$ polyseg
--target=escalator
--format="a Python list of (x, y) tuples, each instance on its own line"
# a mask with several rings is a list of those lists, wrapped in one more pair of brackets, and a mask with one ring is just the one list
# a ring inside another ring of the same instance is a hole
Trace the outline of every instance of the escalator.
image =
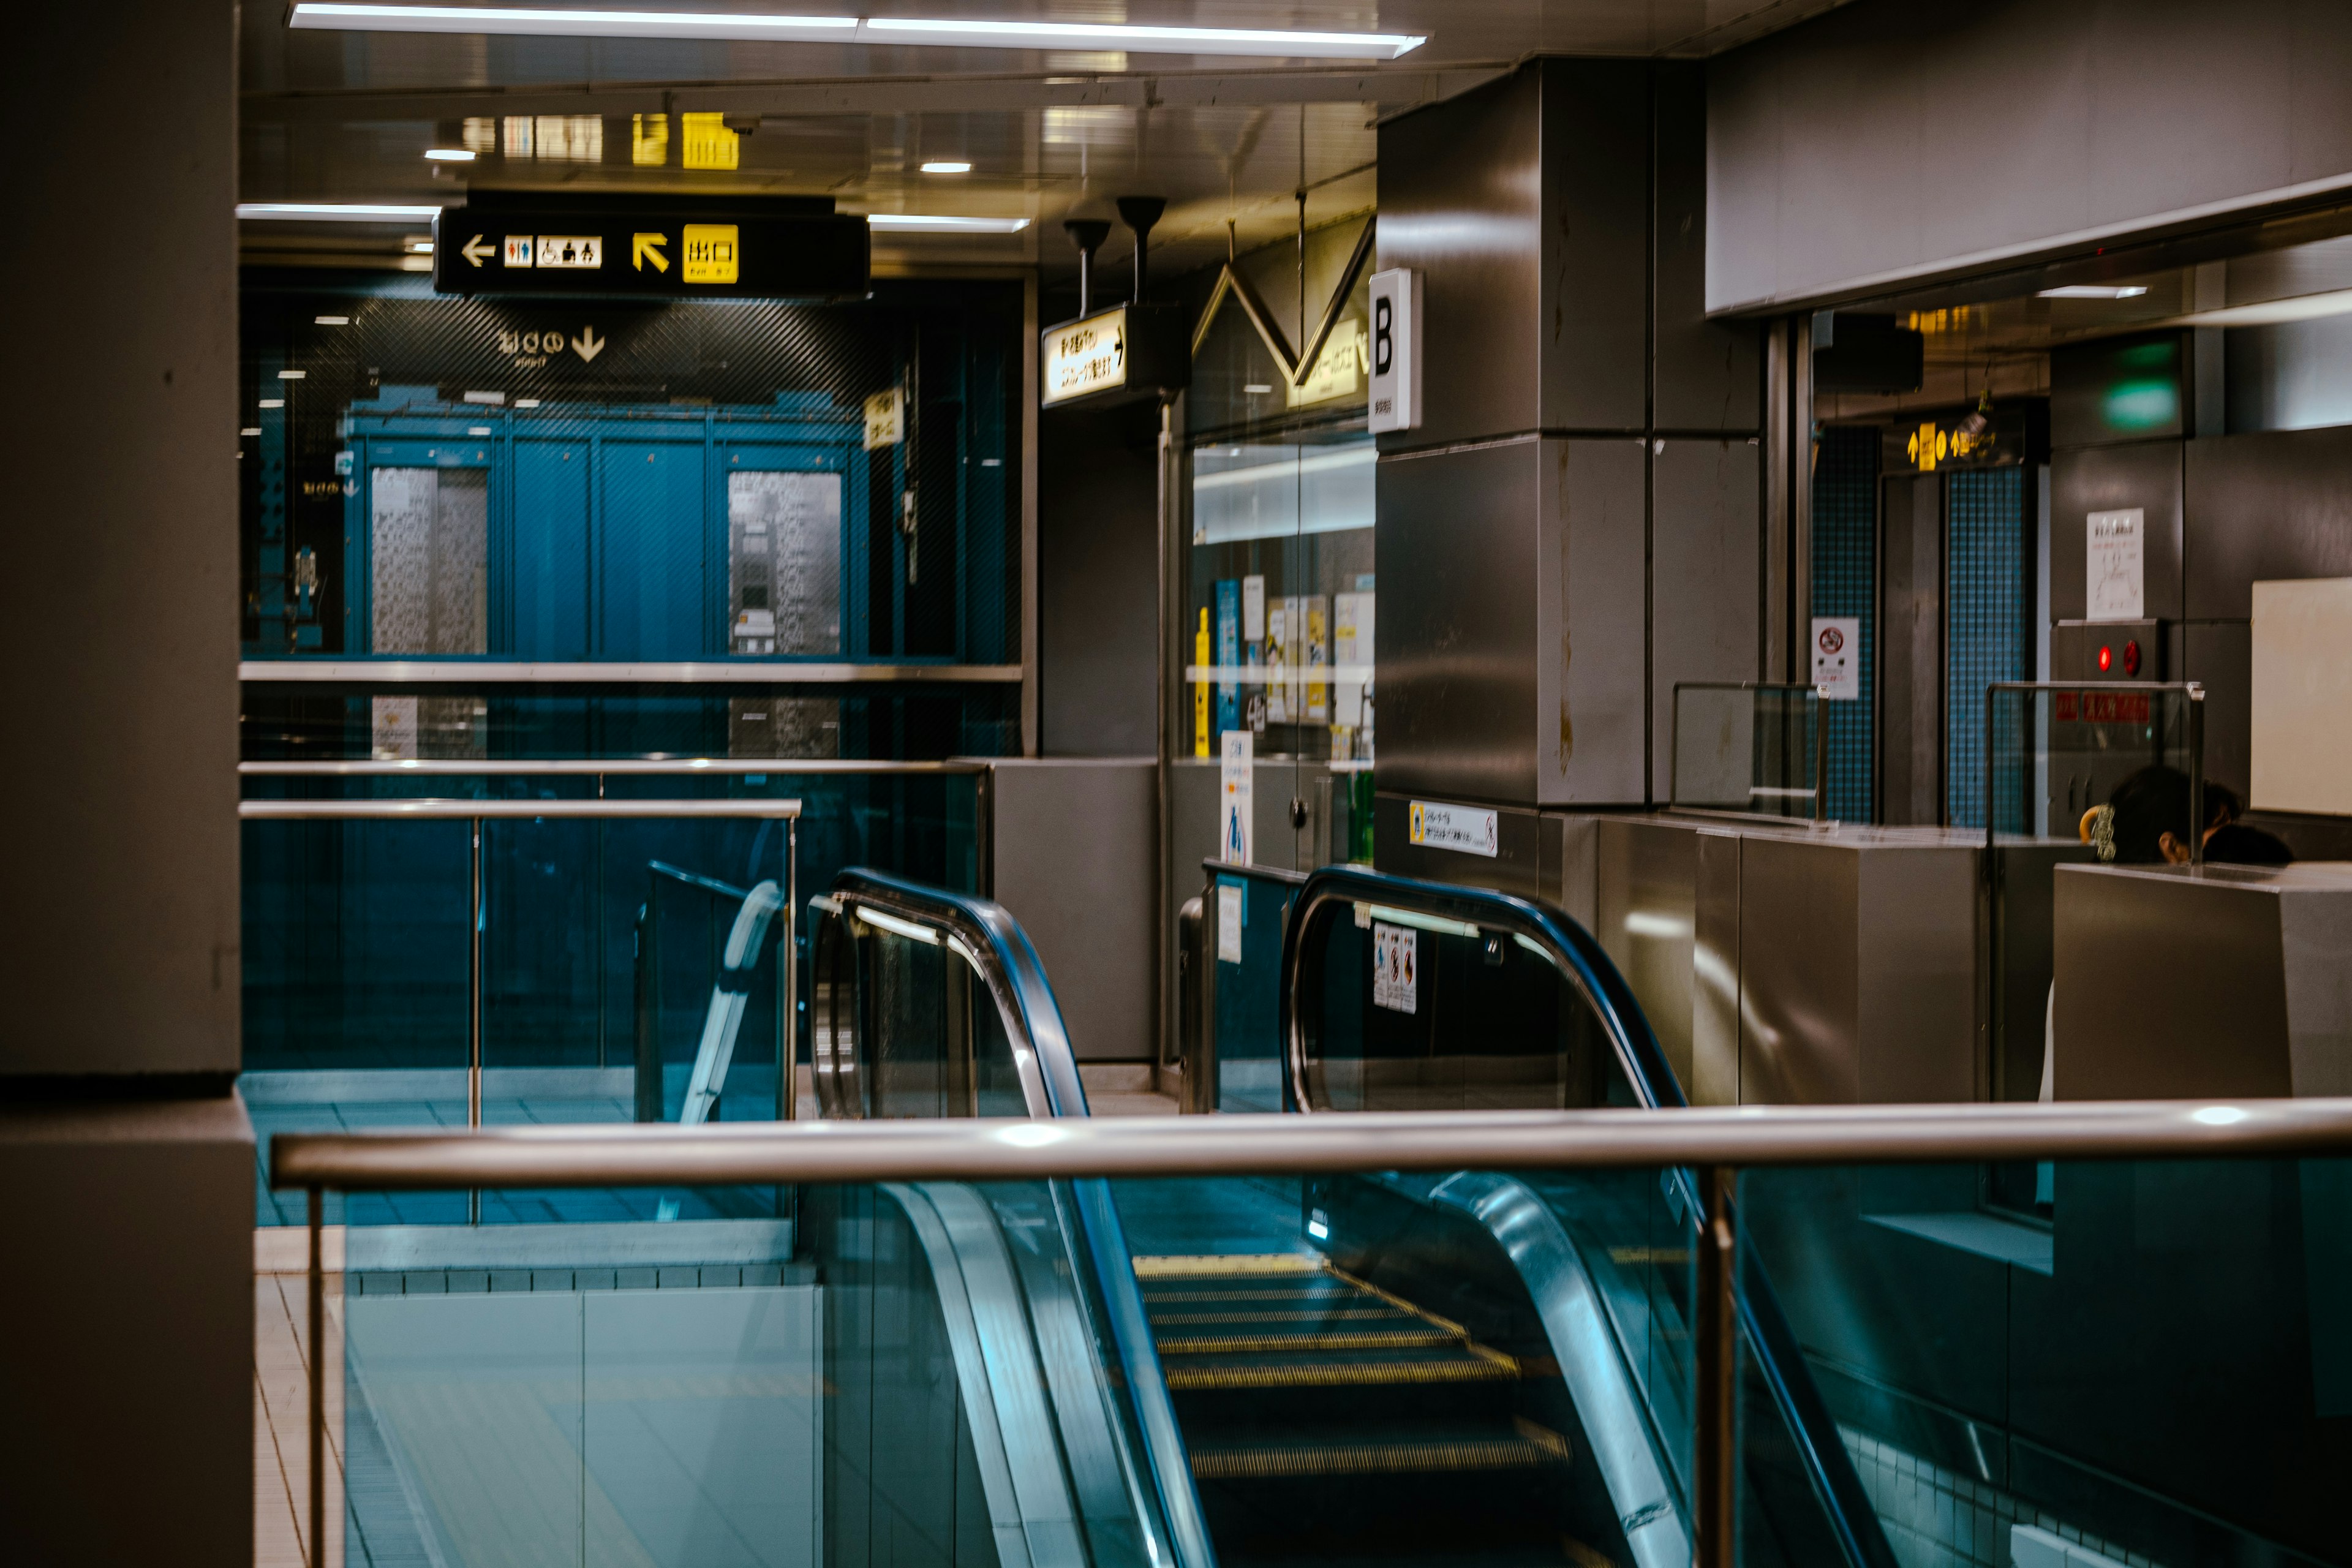
[[(809, 1193), (804, 1230), (826, 1288), (828, 1405), (828, 1562), (862, 1561), (875, 1530), (938, 1513), (921, 1533), (984, 1562), (968, 1520), (984, 1507), (994, 1562), (1199, 1568), (1315, 1562), (1681, 1568), (1690, 1561), (1689, 1188), (1680, 1173), (1611, 1173), (1533, 1182), (1486, 1173), (992, 1184)], [(1357, 1098), (1436, 1093), (1572, 1105), (1679, 1103), (1638, 1012), (1588, 938), (1517, 900), (1465, 911), (1421, 885), (1318, 875), (1303, 891), (1298, 934), (1325, 947), (1286, 954), (1286, 981), (1318, 998), (1286, 1021), (1301, 1110), (1328, 1108), (1334, 1082)], [(1084, 1089), (1043, 968), (1015, 923), (993, 904), (852, 871), (816, 901), (813, 1066), (823, 1116), (1085, 1115)], [(1774, 1340), (1768, 1286), (1749, 1276), (1743, 1365), (1757, 1389), (1742, 1445), (1743, 1561), (1887, 1568), (1894, 1563), (1798, 1361)], [(1510, 1058), (1467, 1091), (1429, 1033), (1444, 999), (1476, 992)], [(877, 1432), (957, 1430), (946, 1490), (909, 1484)], [(1396, 962), (1400, 941), (1414, 945), (1415, 1013), (1331, 1005), (1371, 991), (1362, 965)], [(1475, 982), (1508, 968), (1519, 993), (1449, 980), (1466, 961)], [(946, 1356), (913, 1349), (917, 1322), (947, 1342)]]

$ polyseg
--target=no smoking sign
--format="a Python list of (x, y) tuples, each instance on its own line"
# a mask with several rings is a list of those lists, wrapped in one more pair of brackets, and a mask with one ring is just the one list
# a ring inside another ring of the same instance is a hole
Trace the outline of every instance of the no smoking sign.
[(1859, 617), (1815, 617), (1812, 622), (1812, 683), (1822, 699), (1837, 700), (1859, 700)]

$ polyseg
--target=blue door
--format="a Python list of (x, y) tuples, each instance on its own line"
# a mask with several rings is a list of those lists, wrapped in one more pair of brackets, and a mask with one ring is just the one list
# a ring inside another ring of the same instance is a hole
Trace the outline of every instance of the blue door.
[(513, 520), (510, 569), (502, 575), (512, 622), (506, 646), (516, 658), (531, 660), (575, 660), (589, 657), (589, 596), (591, 443), (584, 439), (560, 441), (522, 437), (512, 445)]
[(710, 545), (703, 503), (705, 447), (697, 430), (694, 443), (604, 439), (599, 450), (593, 656), (600, 658), (642, 660), (691, 660), (719, 653), (719, 614), (709, 579)]

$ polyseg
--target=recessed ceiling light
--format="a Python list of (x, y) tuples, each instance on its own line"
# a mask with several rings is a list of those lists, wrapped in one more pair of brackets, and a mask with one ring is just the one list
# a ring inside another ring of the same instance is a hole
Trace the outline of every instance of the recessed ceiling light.
[(2137, 298), (2147, 294), (2147, 287), (2136, 285), (2104, 286), (2083, 285), (2058, 287), (2039, 291), (2037, 297), (2049, 299), (2116, 300)]
[(277, 373), (277, 378), (282, 381), (297, 381), (307, 378), (307, 372), (299, 369), (284, 369)]
[(438, 205), (325, 203), (240, 203), (234, 211), (239, 219), (269, 220), (344, 221), (390, 223), (435, 218), (441, 209)]
[(459, 163), (476, 161), (478, 153), (471, 149), (435, 147), (425, 151), (423, 156), (431, 161)]
[(338, 30), (625, 37), (684, 37), (738, 40), (826, 40), (958, 47), (1304, 58), (1394, 58), (1427, 41), (1423, 35), (943, 18), (935, 19), (842, 16), (346, 4), (337, 0), (305, 0), (293, 5), (288, 19), (291, 27)]
[(316, 315), (314, 319), (314, 324), (328, 326), (341, 326), (350, 324), (350, 317), (341, 315)]
[(1016, 234), (1029, 226), (1027, 218), (1000, 218), (898, 214), (870, 214), (866, 216), (870, 228), (905, 232), (1003, 234)]
[(240, 437), (257, 437), (263, 433), (260, 427), (242, 427), (239, 432)]
[(922, 173), (936, 174), (960, 174), (969, 173), (973, 166), (970, 162), (955, 160), (933, 160), (923, 163), (920, 167)]
[(285, 407), (285, 398), (263, 398), (258, 400), (258, 406), (263, 409), (271, 409), (281, 408)]
[(404, 248), (410, 255), (428, 256), (434, 253), (434, 243), (429, 237), (413, 237), (404, 241)]

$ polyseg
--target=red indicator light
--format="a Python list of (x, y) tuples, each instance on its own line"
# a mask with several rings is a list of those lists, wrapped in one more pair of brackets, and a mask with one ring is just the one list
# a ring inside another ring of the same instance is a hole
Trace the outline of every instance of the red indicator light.
[(2136, 677), (2139, 672), (2142, 660), (2140, 646), (2136, 639), (2126, 642), (2124, 651), (2124, 666), (2126, 674)]
[(2110, 669), (2112, 662), (2112, 652), (2109, 646), (2102, 646), (2098, 651), (2096, 663), (2100, 671), (2104, 673)]

